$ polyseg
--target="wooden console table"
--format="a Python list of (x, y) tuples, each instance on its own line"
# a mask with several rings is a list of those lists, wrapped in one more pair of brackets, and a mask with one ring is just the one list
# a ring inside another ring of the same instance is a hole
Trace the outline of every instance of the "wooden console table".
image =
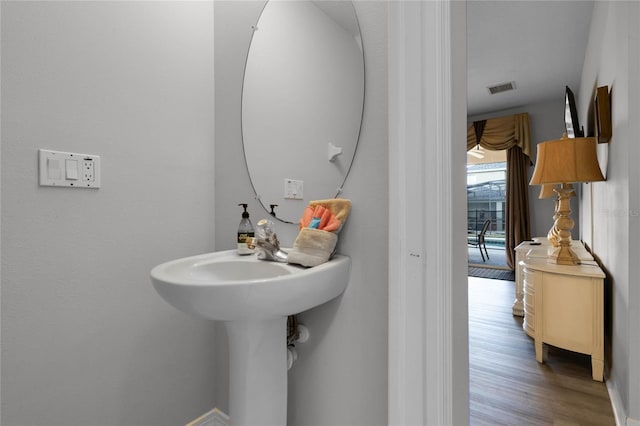
[(552, 264), (543, 259), (530, 258), (519, 263), (523, 271), (525, 321), (523, 325), (528, 334), (534, 338), (536, 359), (541, 364), (547, 357), (546, 344), (573, 351), (590, 355), (592, 362), (592, 379), (598, 381), (603, 381), (604, 356), (604, 272), (596, 265), (583, 264), (574, 266)]
[[(516, 260), (515, 273), (516, 286), (514, 303), (512, 307), (512, 314), (518, 316), (524, 316), (524, 305), (523, 301), (524, 297), (523, 288), (523, 268), (519, 262), (529, 259), (544, 259), (553, 248), (546, 237), (536, 237), (531, 241), (525, 241), (519, 244), (515, 249)], [(572, 250), (576, 253), (583, 264), (597, 265), (592, 255), (586, 249), (581, 241), (573, 240), (571, 246)]]

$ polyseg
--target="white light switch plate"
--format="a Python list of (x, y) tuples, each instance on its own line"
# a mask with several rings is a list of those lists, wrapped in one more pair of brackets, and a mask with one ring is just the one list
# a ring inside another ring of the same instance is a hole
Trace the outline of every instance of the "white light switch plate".
[(39, 149), (39, 186), (54, 186), (76, 188), (90, 188), (95, 189), (100, 188), (101, 184), (100, 179), (100, 157), (96, 155), (63, 152)]

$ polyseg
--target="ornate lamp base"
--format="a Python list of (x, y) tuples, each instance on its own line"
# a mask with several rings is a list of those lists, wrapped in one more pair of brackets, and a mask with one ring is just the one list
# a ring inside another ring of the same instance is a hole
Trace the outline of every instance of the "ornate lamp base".
[(552, 228), (555, 232), (553, 233), (557, 240), (557, 247), (549, 256), (549, 260), (553, 263), (565, 265), (575, 265), (580, 264), (579, 257), (570, 249), (571, 241), (571, 231), (574, 226), (574, 222), (570, 215), (571, 211), (570, 202), (570, 197), (573, 193), (573, 189), (565, 188), (563, 184), (561, 188), (555, 188), (554, 190), (558, 195), (557, 208), (556, 210), (554, 227)]
[(575, 253), (570, 247), (566, 246), (559, 246), (549, 255), (549, 259), (554, 263), (564, 265), (577, 265), (581, 263), (578, 257)]

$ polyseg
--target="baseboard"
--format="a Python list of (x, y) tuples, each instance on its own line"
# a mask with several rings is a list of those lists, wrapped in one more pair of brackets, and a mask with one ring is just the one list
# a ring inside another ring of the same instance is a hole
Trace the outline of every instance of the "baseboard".
[(640, 420), (629, 418), (631, 417), (627, 417), (626, 424), (626, 426), (640, 426)]
[(186, 426), (230, 426), (230, 418), (223, 412), (216, 408), (213, 409), (187, 424)]
[(616, 426), (640, 426), (640, 423), (633, 419), (627, 418), (626, 411), (623, 404), (619, 393), (615, 384), (613, 380), (607, 378), (606, 384), (610, 399), (615, 419)]

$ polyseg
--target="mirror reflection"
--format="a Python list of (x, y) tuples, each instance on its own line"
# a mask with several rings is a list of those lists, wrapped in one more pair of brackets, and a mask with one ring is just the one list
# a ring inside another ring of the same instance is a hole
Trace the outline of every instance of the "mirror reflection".
[(247, 58), (242, 95), (242, 136), (246, 163), (256, 196), (267, 212), (271, 211), (270, 205), (279, 205), (274, 209), (279, 220), (296, 223), (310, 200), (332, 198), (340, 193), (354, 158), (361, 126), (364, 96), (364, 60), (360, 33), (353, 4), (345, 1), (293, 1), (272, 0), (267, 2), (257, 23), (253, 28), (253, 35)]

